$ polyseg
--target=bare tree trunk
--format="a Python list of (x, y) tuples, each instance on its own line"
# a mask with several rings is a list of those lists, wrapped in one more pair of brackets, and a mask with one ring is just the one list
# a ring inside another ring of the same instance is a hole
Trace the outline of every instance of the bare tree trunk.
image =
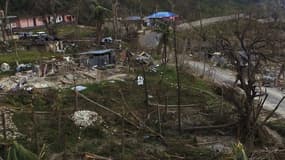
[(79, 24), (80, 10), (82, 0), (78, 0), (76, 11), (76, 23), (74, 23), (75, 27), (74, 27), (75, 31), (74, 34), (74, 38), (79, 39), (79, 36), (81, 31), (80, 27), (77, 28), (76, 26), (80, 25)]
[[(57, 119), (58, 123), (58, 142), (62, 142), (62, 141), (61, 138), (62, 140), (61, 134), (62, 136), (61, 129), (62, 131), (61, 127), (62, 129), (61, 122), (62, 116), (60, 108), (58, 108), (57, 111), (57, 117), (58, 121)], [(62, 148), (62, 143), (60, 143), (59, 145), (60, 151)]]
[(181, 105), (180, 107), (181, 101), (181, 95), (180, 95), (181, 93), (180, 78), (179, 68), (177, 50), (177, 46), (176, 42), (177, 44), (176, 33), (176, 22), (174, 21), (173, 29), (174, 39), (174, 46), (175, 62), (176, 70), (177, 86), (177, 97), (178, 113), (178, 128), (180, 135), (182, 132), (182, 128), (181, 111)]
[[(201, 8), (201, 0), (199, 0), (199, 17), (200, 29), (199, 33), (201, 38), (203, 39), (203, 25), (202, 21)], [(206, 53), (203, 53), (203, 70), (202, 77), (206, 76), (205, 75), (206, 69), (206, 60), (207, 56), (206, 58)], [(201, 42), (199, 43), (199, 47), (200, 53), (198, 54), (201, 54), (202, 50), (202, 48), (201, 43), (203, 42)]]
[(157, 115), (158, 125), (159, 133), (161, 134), (162, 133), (161, 120), (161, 115), (159, 106), (157, 104)]
[(34, 111), (34, 107), (32, 103), (32, 121), (33, 125), (34, 137), (34, 143), (36, 151), (36, 153), (39, 153), (39, 145), (38, 141), (37, 126), (36, 119)]
[(118, 34), (118, 18), (117, 20), (118, 14), (118, 0), (113, 0), (112, 8), (113, 12), (113, 30), (115, 39), (119, 38), (116, 36), (118, 36), (117, 32)]
[(149, 104), (148, 93), (148, 89), (146, 76), (145, 67), (142, 63), (141, 65), (142, 65), (143, 74), (144, 82), (144, 86), (145, 98), (146, 112), (146, 118), (147, 118), (149, 111)]
[(164, 32), (163, 37), (163, 45), (164, 43), (163, 50), (163, 54), (164, 58), (163, 63), (165, 66), (167, 62), (167, 36)]
[(6, 41), (7, 39), (6, 35), (7, 37), (6, 28), (7, 23), (8, 9), (10, 0), (6, 0), (5, 3), (4, 16), (2, 20), (2, 27), (1, 25), (2, 35), (3, 41)]
[(74, 102), (75, 100), (74, 108), (74, 112), (76, 112), (78, 108), (78, 97), (77, 86), (77, 82), (75, 70), (77, 69), (73, 68), (73, 74), (74, 88)]
[(100, 44), (100, 42), (102, 35), (102, 24), (103, 26), (102, 22), (98, 22), (96, 23), (97, 37), (97, 44)]
[(5, 115), (5, 111), (3, 108), (2, 115), (2, 121), (3, 133), (4, 141), (8, 140), (7, 139), (6, 130), (6, 120)]
[[(6, 128), (6, 121), (5, 114), (5, 110), (3, 107), (2, 116), (2, 121), (3, 133), (4, 143), (5, 143), (7, 139)], [(8, 148), (5, 144), (4, 147), (3, 153), (6, 153), (8, 149)], [(3, 158), (6, 159), (6, 155), (5, 154)]]
[(126, 111), (127, 103), (123, 94), (121, 90), (120, 91), (121, 97), (124, 103), (124, 105), (122, 105), (122, 120), (121, 118), (122, 122), (122, 133), (121, 137), (122, 135), (121, 139), (122, 147), (121, 160), (124, 160), (125, 150), (125, 119), (124, 119), (126, 115)]

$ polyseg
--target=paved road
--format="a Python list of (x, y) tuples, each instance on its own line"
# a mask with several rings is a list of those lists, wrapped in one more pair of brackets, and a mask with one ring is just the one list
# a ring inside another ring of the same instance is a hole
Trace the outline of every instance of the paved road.
[[(177, 30), (180, 31), (190, 29), (194, 27), (199, 27), (201, 22), (203, 26), (209, 25), (214, 23), (226, 21), (236, 19), (238, 15), (240, 17), (245, 17), (244, 14), (235, 15), (237, 14), (234, 15), (222, 16), (218, 17), (206, 18), (201, 20), (194, 21), (187, 23), (183, 23), (177, 26)], [(143, 47), (150, 49), (154, 49), (159, 45), (159, 41), (162, 35), (163, 34), (155, 32), (149, 31), (145, 31), (147, 32), (143, 35), (140, 35), (139, 40), (139, 44)]]
[[(210, 65), (206, 64), (206, 76), (207, 76), (215, 82), (218, 83), (234, 83), (235, 79), (235, 73), (232, 71), (227, 69), (223, 69), (215, 67), (214, 68), (209, 66)], [(265, 109), (270, 110), (271, 110), (277, 105), (280, 100), (285, 94), (284, 94), (279, 90), (276, 88), (271, 88), (265, 87), (267, 88), (263, 88), (264, 91), (266, 89), (269, 96), (268, 97), (265, 103)], [(199, 62), (190, 60), (186, 60), (185, 63), (186, 64), (193, 68), (194, 71), (198, 73), (202, 73), (204, 68), (204, 66), (202, 62)], [(277, 113), (285, 117), (285, 101), (283, 101), (277, 111)]]
[[(235, 80), (235, 74), (233, 71), (229, 70), (225, 70), (218, 68), (213, 68), (211, 72), (208, 75), (213, 78), (214, 81), (218, 83), (233, 83)], [(266, 88), (267, 92), (269, 95), (267, 100), (265, 103), (265, 108), (269, 110), (272, 110), (277, 104), (283, 96), (284, 94), (279, 90), (275, 88)], [(145, 34), (145, 35), (140, 37), (140, 43), (143, 46), (153, 47), (157, 46), (159, 39), (160, 35), (154, 32), (150, 32)], [(202, 25), (207, 25), (219, 22), (235, 19), (238, 15), (230, 15), (228, 16), (214, 17), (212, 18), (202, 19)], [(180, 24), (177, 28), (180, 30), (191, 29), (192, 27), (196, 27), (200, 25), (200, 20), (187, 23)], [(184, 64), (188, 64), (197, 71), (201, 73), (203, 72), (203, 63), (199, 62), (192, 61), (186, 60)], [(280, 106), (276, 113), (278, 113), (284, 117), (285, 117), (285, 101), (283, 101)], [(206, 65), (206, 70), (210, 69), (210, 65)], [(245, 17), (245, 15), (241, 14), (240, 13), (239, 17)]]
[(207, 25), (215, 23), (220, 22), (236, 19), (239, 15), (239, 17), (244, 17), (244, 14), (235, 15), (237, 14), (233, 15), (224, 16), (208, 18), (203, 19), (200, 21), (201, 20), (193, 21), (188, 23), (184, 23), (177, 26), (177, 29), (180, 30), (184, 30), (191, 29), (193, 27), (199, 27), (201, 25), (200, 22), (202, 23), (203, 26), (207, 26)]

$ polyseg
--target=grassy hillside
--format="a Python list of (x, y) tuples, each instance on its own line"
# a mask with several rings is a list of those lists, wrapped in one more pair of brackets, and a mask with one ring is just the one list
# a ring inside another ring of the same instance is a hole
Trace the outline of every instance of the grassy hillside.
[[(199, 0), (201, 1), (193, 0), (155, 0), (157, 1), (149, 0), (141, 0), (141, 6), (139, 0), (121, 0), (120, 3), (121, 10), (120, 13), (123, 14), (140, 14), (140, 7), (143, 14), (146, 15), (154, 11), (159, 10), (171, 10), (173, 6), (175, 12), (176, 12), (183, 17), (187, 19), (196, 19), (199, 17), (199, 13), (201, 10), (201, 16), (206, 17), (217, 16), (227, 14), (234, 13), (238, 11), (244, 10), (253, 5), (257, 4), (261, 0)], [(111, 4), (108, 0), (104, 2), (107, 6)]]

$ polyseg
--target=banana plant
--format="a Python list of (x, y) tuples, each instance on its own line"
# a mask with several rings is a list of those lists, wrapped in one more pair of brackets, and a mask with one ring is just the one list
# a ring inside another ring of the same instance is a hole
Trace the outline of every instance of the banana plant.
[(20, 144), (16, 143), (18, 142), (13, 142), (11, 147), (9, 148), (8, 153), (7, 160), (38, 160), (38, 159), (37, 155), (30, 151)]
[(248, 158), (245, 151), (244, 147), (242, 143), (239, 142), (233, 146), (233, 154), (234, 160), (248, 160)]

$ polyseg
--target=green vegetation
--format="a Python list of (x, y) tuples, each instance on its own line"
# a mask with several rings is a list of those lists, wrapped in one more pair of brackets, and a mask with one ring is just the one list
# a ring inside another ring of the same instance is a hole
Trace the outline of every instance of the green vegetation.
[(49, 52), (44, 52), (35, 50), (31, 50), (29, 51), (18, 51), (18, 53), (16, 56), (15, 52), (11, 53), (3, 54), (1, 54), (0, 62), (1, 64), (5, 62), (11, 65), (17, 64), (16, 63), (17, 60), (19, 63), (30, 63), (44, 59), (50, 58), (54, 56), (56, 56), (56, 54)]
[(33, 153), (25, 148), (21, 145), (16, 142), (13, 142), (13, 144), (9, 149), (8, 153), (7, 160), (38, 160), (37, 156)]
[[(96, 29), (94, 27), (90, 26), (78, 26), (70, 24), (58, 25), (56, 28), (56, 34), (59, 38), (72, 39), (80, 39), (88, 37), (94, 37)], [(37, 32), (41, 31), (48, 32), (46, 28), (38, 28), (30, 30), (33, 32)]]
[[(182, 17), (188, 19), (199, 19), (199, 11), (201, 11), (201, 16), (204, 17), (217, 16), (234, 13), (238, 12), (243, 11), (259, 3), (265, 2), (265, 0), (251, 0), (253, 1), (245, 0), (186, 0), (171, 0), (167, 1), (163, 0), (140, 0), (135, 1), (133, 0), (120, 0), (119, 16), (123, 17), (131, 14), (134, 15), (140, 15), (140, 12), (142, 12), (144, 16), (149, 14), (156, 10), (171, 10), (174, 3), (174, 11), (178, 13)], [(19, 16), (22, 15), (36, 15), (43, 12), (42, 10), (43, 6), (33, 1), (19, 0), (11, 0), (11, 8), (10, 10), (11, 14)], [(78, 1), (74, 0), (63, 0), (59, 1), (56, 1), (56, 9), (61, 13), (65, 12), (70, 13), (74, 15), (77, 13)], [(90, 12), (87, 8), (89, 7), (89, 0), (83, 0), (80, 5), (81, 9), (80, 10), (80, 24), (90, 24)], [(98, 0), (98, 2), (108, 9), (112, 9), (112, 0)], [(4, 1), (0, 1), (0, 6), (4, 6)], [(47, 4), (45, 7), (49, 12), (50, 10)], [(30, 10), (26, 8), (36, 8)]]
[(89, 27), (83, 26), (85, 27), (70, 25), (62, 25), (57, 28), (57, 33), (58, 37), (63, 38), (70, 38), (75, 37), (80, 39), (81, 38), (87, 37), (91, 37), (95, 35), (95, 28)]

